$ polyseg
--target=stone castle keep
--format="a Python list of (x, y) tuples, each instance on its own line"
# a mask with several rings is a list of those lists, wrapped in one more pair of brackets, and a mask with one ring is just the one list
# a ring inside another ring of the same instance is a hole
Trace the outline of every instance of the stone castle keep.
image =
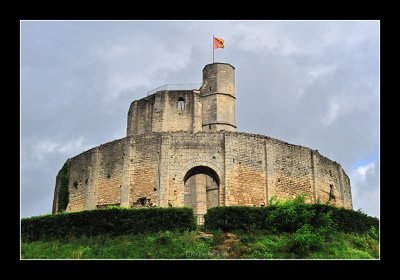
[[(69, 192), (69, 201), (66, 211), (76, 211), (106, 207), (112, 205), (131, 207), (148, 207), (153, 206), (168, 207), (191, 206), (200, 220), (209, 207), (238, 205), (249, 206), (266, 206), (273, 195), (285, 200), (302, 193), (308, 194), (308, 202), (330, 203), (347, 208), (352, 208), (351, 186), (349, 178), (339, 164), (321, 155), (318, 151), (265, 136), (246, 133), (236, 131), (235, 100), (235, 68), (227, 63), (214, 63), (205, 66), (203, 70), (203, 82), (200, 89), (178, 90), (165, 87), (146, 97), (131, 103), (128, 114), (127, 131), (126, 137), (93, 148), (70, 159), (68, 188)], [(57, 176), (53, 205), (53, 214), (57, 211), (61, 178), (61, 170)]]

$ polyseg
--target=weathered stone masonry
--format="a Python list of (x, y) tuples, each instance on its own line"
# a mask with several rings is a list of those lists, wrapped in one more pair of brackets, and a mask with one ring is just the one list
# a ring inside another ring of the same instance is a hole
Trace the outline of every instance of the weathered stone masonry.
[[(267, 206), (270, 198), (275, 195), (282, 199), (291, 198), (301, 193), (309, 194), (308, 202), (330, 203), (352, 209), (351, 187), (349, 178), (338, 163), (330, 160), (314, 150), (261, 135), (236, 132), (234, 70), (230, 64), (215, 63), (206, 66), (203, 72), (203, 86), (197, 90), (161, 91), (132, 103), (128, 114), (127, 137), (101, 145), (72, 158), (70, 164), (69, 190), (70, 194), (67, 211), (77, 211), (105, 207), (109, 205), (118, 205), (132, 207), (155, 206), (167, 207), (187, 205), (193, 207), (196, 214), (202, 215), (212, 206), (223, 205)], [(60, 180), (56, 180), (53, 213), (57, 210), (57, 194)]]

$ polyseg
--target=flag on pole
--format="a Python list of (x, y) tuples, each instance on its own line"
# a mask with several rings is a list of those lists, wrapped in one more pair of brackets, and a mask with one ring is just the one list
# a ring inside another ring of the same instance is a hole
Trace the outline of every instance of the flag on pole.
[(214, 49), (219, 48), (224, 48), (224, 39), (219, 38), (215, 37), (214, 38)]

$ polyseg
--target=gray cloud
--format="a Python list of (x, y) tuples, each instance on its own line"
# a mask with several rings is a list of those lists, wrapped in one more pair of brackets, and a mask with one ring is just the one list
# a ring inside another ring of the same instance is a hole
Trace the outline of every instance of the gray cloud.
[[(127, 112), (131, 101), (145, 97), (146, 91), (166, 83), (201, 82), (201, 69), (212, 60), (211, 34), (225, 38), (225, 49), (215, 50), (216, 61), (227, 62), (236, 67), (237, 103), (237, 116), (238, 130), (266, 135), (319, 150), (323, 154), (341, 163), (352, 180), (354, 209), (361, 208), (371, 215), (378, 216), (379, 172), (378, 150), (379, 128), (379, 23), (371, 21), (221, 21), (181, 21), (81, 22), (23, 21), (21, 31), (21, 55), (22, 61), (21, 90), (22, 168), (21, 172), (22, 216), (50, 213), (56, 174), (66, 159), (94, 146), (125, 136)], [(362, 180), (359, 170), (368, 170)]]

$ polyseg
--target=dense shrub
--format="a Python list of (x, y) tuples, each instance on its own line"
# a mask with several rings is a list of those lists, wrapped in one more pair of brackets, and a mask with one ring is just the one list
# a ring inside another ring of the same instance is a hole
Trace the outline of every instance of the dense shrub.
[(301, 257), (306, 255), (311, 252), (315, 251), (321, 248), (326, 240), (326, 234), (322, 234), (314, 230), (312, 226), (308, 224), (304, 224), (301, 228), (298, 229), (295, 233), (290, 236), (289, 240), (288, 249)]
[(21, 233), (23, 241), (30, 241), (42, 239), (50, 239), (79, 236), (114, 235), (146, 233), (170, 230), (177, 230), (181, 231), (188, 230), (192, 230), (196, 228), (195, 220), (192, 208), (138, 208), (140, 209), (114, 207), (109, 209), (101, 209), (70, 213), (64, 213), (27, 218), (21, 219)]
[(218, 207), (210, 208), (204, 216), (205, 220), (204, 227), (210, 230), (219, 229), (226, 231), (229, 230), (240, 230), (257, 229), (261, 229), (266, 228), (266, 222), (265, 218), (269, 212), (274, 210), (274, 207), (257, 207), (235, 206), (230, 206), (228, 207)]
[(337, 227), (338, 230), (345, 232), (349, 232), (364, 233), (369, 231), (371, 227), (374, 227), (378, 232), (379, 228), (379, 218), (369, 216), (360, 210), (355, 211), (353, 210), (342, 208), (338, 208), (331, 205), (319, 204), (307, 205), (315, 211), (316, 215), (313, 222), (316, 223), (316, 218), (320, 217), (322, 213), (331, 213), (333, 222)]
[(271, 206), (274, 211), (268, 211), (268, 214), (264, 218), (266, 223), (265, 226), (266, 229), (274, 230), (279, 232), (284, 231), (292, 232), (297, 230), (301, 228), (305, 224), (309, 224), (315, 215), (314, 210), (309, 208), (304, 202), (305, 200), (305, 196), (299, 196), (293, 200), (289, 200), (282, 202), (276, 204)]
[(305, 204), (303, 199), (296, 199), (290, 201), (265, 207), (248, 207), (240, 206), (217, 207), (209, 209), (205, 217), (205, 227), (210, 230), (219, 229), (226, 231), (231, 230), (249, 230), (256, 229), (261, 230), (294, 232), (302, 228), (305, 224), (309, 224), (315, 228), (325, 228), (336, 229), (345, 232), (354, 232), (361, 233), (368, 232), (372, 226), (378, 231), (379, 227), (379, 219), (371, 217), (360, 211), (355, 211), (347, 209), (334, 207), (330, 205), (316, 204)]

